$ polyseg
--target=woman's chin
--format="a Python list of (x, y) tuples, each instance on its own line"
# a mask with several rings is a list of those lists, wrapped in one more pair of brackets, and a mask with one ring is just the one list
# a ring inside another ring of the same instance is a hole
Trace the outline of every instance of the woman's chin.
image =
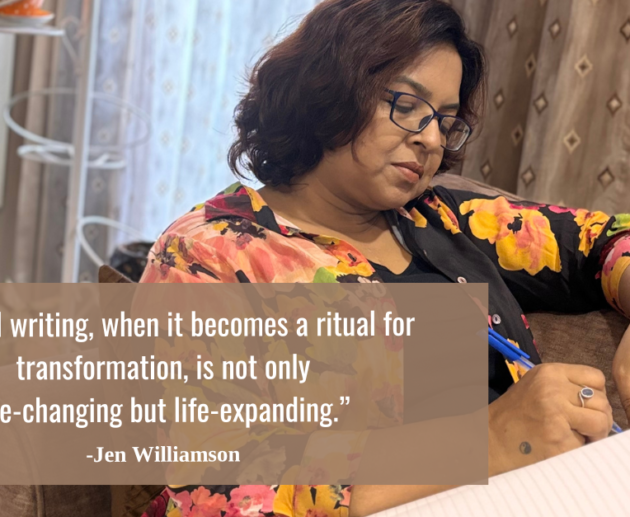
[(379, 203), (381, 210), (396, 209), (404, 206), (411, 201), (419, 197), (427, 188), (416, 188), (414, 189), (403, 190), (397, 189), (386, 189), (380, 192), (379, 193)]

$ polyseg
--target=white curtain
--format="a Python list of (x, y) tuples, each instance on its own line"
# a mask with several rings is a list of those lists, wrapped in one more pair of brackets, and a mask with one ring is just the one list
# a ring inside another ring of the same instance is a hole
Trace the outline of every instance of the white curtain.
[[(173, 220), (235, 181), (227, 165), (227, 150), (233, 139), (232, 123), (233, 111), (244, 89), (246, 72), (268, 46), (295, 28), (302, 18), (320, 0), (135, 0), (131, 2), (104, 2), (102, 7), (98, 69), (96, 81), (98, 90), (119, 96), (146, 111), (152, 119), (152, 134), (149, 144), (127, 151), (129, 163), (126, 169), (118, 173), (111, 189), (113, 203), (111, 212), (116, 219), (154, 239)], [(102, 142), (122, 136), (130, 142), (145, 129), (140, 121), (131, 116), (121, 127), (107, 130), (107, 123), (95, 133)]]

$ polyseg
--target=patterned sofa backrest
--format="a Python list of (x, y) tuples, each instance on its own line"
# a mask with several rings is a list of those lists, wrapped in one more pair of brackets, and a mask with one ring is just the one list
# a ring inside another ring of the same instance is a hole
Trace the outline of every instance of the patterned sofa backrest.
[(457, 175), (445, 173), (446, 174), (440, 174), (434, 177), (431, 184), (434, 185), (439, 185), (448, 188), (459, 190), (466, 190), (492, 196), (501, 195), (506, 197), (511, 200), (518, 201), (524, 199), (514, 194), (475, 180)]

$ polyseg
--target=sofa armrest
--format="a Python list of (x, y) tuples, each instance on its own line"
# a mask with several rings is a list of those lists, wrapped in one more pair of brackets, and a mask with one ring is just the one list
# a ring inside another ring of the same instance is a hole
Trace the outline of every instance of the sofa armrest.
[(543, 362), (559, 362), (592, 366), (603, 371), (607, 379), (607, 393), (612, 406), (615, 420), (623, 429), (628, 429), (628, 422), (612, 377), (612, 361), (618, 345), (626, 329), (630, 323), (627, 319), (612, 309), (606, 309), (585, 314), (569, 315), (544, 312), (526, 314)]
[[(110, 486), (84, 485), (0, 485), (0, 517), (53, 517), (80, 516), (111, 517), (111, 495)], [(26, 472), (33, 468), (41, 451), (41, 445), (38, 440), (32, 441), (28, 429), (10, 428), (5, 426), (2, 435), (4, 449), (11, 448), (20, 451), (22, 459), (17, 465), (10, 458), (0, 462), (3, 469), (16, 473), (21, 469)], [(12, 380), (16, 377), (14, 373), (9, 374), (8, 371), (17, 368), (14, 364), (0, 368), (1, 376), (0, 403), (12, 403)], [(97, 349), (84, 352), (85, 357), (97, 359)]]
[(0, 517), (62, 517), (73, 516), (112, 517), (110, 487), (91, 485), (82, 486), (26, 485), (0, 485)]

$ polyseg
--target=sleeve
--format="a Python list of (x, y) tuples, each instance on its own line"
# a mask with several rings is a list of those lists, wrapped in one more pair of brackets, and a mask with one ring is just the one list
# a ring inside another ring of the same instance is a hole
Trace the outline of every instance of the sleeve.
[(572, 313), (586, 312), (610, 305), (619, 310), (612, 301), (611, 293), (617, 293), (621, 276), (618, 268), (614, 274), (603, 274), (603, 264), (610, 251), (621, 238), (630, 235), (630, 214), (608, 215), (602, 212), (521, 201), (511, 201), (503, 196), (489, 196), (472, 192), (435, 187), (435, 194), (450, 209), (457, 220), (461, 231), (492, 260), (506, 283), (525, 311), (545, 310)]
[(609, 304), (630, 319), (630, 308), (622, 306), (620, 294), (622, 279), (626, 271), (630, 266), (630, 234), (623, 233), (620, 238), (611, 243), (606, 249), (603, 254), (605, 258), (603, 263), (602, 278), (602, 285), (605, 296)]
[[(247, 500), (247, 507), (243, 515), (251, 511), (268, 516), (317, 515), (321, 517), (347, 517), (350, 503), (351, 485), (238, 485), (220, 493), (215, 493), (212, 487), (171, 485), (164, 490), (169, 511), (180, 510), (191, 511), (196, 507), (204, 507), (210, 500), (222, 510), (239, 507)], [(223, 232), (225, 223), (220, 221), (214, 225), (180, 224), (176, 223), (163, 233), (151, 249), (141, 283), (232, 283), (240, 281), (233, 265), (235, 261), (229, 252), (231, 235)], [(357, 467), (368, 433), (315, 431), (306, 442), (303, 463), (294, 467), (307, 475), (316, 471), (318, 466), (327, 461), (339, 462), (329, 456), (338, 451), (331, 450), (330, 437), (343, 438), (354, 446), (341, 478), (347, 478)], [(152, 504), (164, 504), (164, 494)]]
[(197, 227), (193, 230), (171, 228), (162, 234), (154, 244), (149, 254), (146, 268), (139, 283), (233, 283), (238, 282), (238, 278), (228, 259), (220, 250), (226, 248), (226, 237), (216, 228), (219, 224)]

